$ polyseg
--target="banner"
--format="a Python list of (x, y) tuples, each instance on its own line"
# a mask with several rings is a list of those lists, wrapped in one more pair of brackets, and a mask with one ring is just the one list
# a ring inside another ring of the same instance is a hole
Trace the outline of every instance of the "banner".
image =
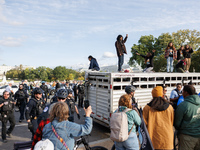
[(140, 125), (138, 130), (139, 134), (139, 139), (141, 146), (140, 150), (154, 150), (151, 140), (149, 136), (148, 129), (147, 131), (146, 125), (144, 121), (142, 112), (142, 108), (140, 108), (139, 111), (141, 118), (141, 125)]

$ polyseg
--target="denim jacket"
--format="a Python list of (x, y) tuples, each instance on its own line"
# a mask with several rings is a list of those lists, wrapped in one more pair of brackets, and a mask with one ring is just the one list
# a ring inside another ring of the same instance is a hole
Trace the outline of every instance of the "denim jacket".
[(64, 140), (69, 149), (69, 150), (73, 150), (74, 146), (74, 137), (77, 137), (86, 135), (90, 134), (90, 133), (92, 129), (92, 118), (88, 117), (86, 117), (84, 126), (76, 123), (65, 121), (59, 122), (55, 119), (50, 123), (46, 125), (45, 126), (43, 129), (43, 138), (41, 139), (49, 139), (54, 145), (54, 150), (66, 150), (66, 149), (60, 141), (61, 140), (58, 140), (53, 131), (51, 125), (51, 123), (54, 127), (59, 136)]

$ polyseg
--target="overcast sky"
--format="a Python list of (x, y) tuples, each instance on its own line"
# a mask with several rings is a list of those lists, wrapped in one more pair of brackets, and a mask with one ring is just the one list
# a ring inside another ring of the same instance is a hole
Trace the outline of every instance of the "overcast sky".
[(116, 50), (114, 44), (118, 35), (122, 34), (124, 37), (127, 33), (129, 36), (126, 45), (128, 53), (125, 58), (127, 62), (131, 56), (131, 52), (130, 51), (133, 44), (137, 44), (137, 42), (142, 35), (152, 35), (156, 37), (163, 33), (169, 32), (170, 33), (181, 29), (200, 30), (200, 13), (199, 8), (200, 4), (200, 0), (123, 0), (125, 1), (119, 0), (0, 0), (0, 65), (4, 64), (9, 65), (17, 65), (21, 64), (25, 65), (54, 67), (56, 66), (79, 67), (83, 66), (85, 67), (89, 64), (87, 57), (91, 55), (96, 58), (101, 66), (106, 65), (112, 65), (117, 64)]

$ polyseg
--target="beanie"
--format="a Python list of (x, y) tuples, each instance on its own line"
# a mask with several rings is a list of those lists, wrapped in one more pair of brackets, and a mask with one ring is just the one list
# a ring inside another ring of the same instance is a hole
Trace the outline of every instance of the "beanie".
[(161, 86), (156, 86), (152, 91), (152, 95), (153, 99), (155, 97), (163, 97), (163, 87)]

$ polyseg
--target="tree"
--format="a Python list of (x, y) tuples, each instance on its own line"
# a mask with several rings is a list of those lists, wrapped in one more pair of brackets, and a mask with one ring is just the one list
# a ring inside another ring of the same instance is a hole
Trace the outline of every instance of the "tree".
[(55, 67), (53, 71), (54, 76), (56, 80), (64, 80), (68, 77), (67, 72), (68, 74), (66, 67), (60, 66), (56, 67)]
[(196, 72), (200, 72), (200, 68), (199, 63), (200, 65), (200, 58), (199, 60), (200, 56), (200, 48), (192, 54), (191, 59), (191, 63), (190, 70), (188, 71), (192, 72), (195, 71)]
[[(139, 65), (140, 63), (143, 69), (146, 65), (144, 63), (144, 59), (139, 56), (138, 57), (135, 53), (137, 52), (141, 54), (146, 55), (146, 53), (152, 50), (153, 49), (157, 50), (156, 51), (154, 59), (154, 69), (156, 72), (161, 71), (166, 71), (166, 60), (164, 57), (165, 50), (169, 42), (172, 42), (176, 48), (177, 49), (179, 49), (182, 44), (189, 44), (195, 50), (197, 50), (199, 48), (200, 42), (200, 32), (196, 30), (191, 30), (185, 29), (187, 30), (179, 30), (176, 32), (171, 33), (173, 34), (167, 33), (162, 33), (158, 38), (154, 38), (153, 35), (145, 36), (141, 36), (141, 37), (138, 42), (138, 44), (133, 44), (132, 51), (131, 49), (132, 55), (132, 56), (129, 61), (129, 64), (133, 66), (136, 61)], [(198, 58), (194, 56), (200, 54), (195, 52), (194, 53), (192, 57), (192, 60)], [(193, 60), (191, 68), (192, 66), (196, 71), (196, 69), (198, 65), (193, 65)], [(184, 43), (187, 39), (189, 42), (190, 43)], [(174, 64), (175, 65), (176, 61)]]
[(138, 45), (134, 44), (131, 51), (133, 55), (130, 59), (129, 62), (130, 65), (134, 65), (136, 61), (138, 64), (142, 64), (143, 69), (145, 66), (144, 62), (144, 58), (141, 57), (136, 55), (136, 51), (137, 52), (143, 55), (147, 55), (146, 54), (154, 49), (154, 45), (155, 39), (153, 35), (148, 35), (150, 36), (141, 36), (140, 40), (138, 41)]

